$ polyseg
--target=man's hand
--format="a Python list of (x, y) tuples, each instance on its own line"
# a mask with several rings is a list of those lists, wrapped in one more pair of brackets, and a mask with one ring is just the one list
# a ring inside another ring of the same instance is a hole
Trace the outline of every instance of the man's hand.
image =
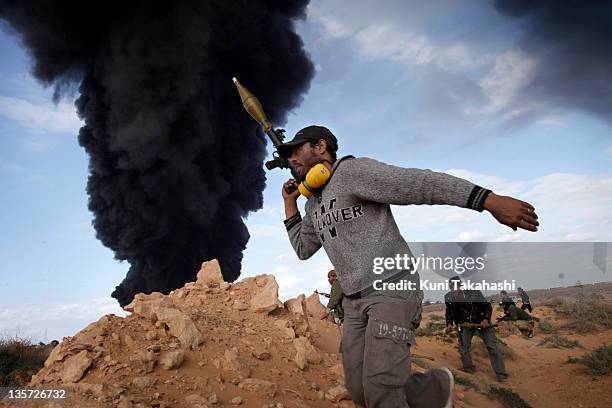
[(297, 190), (298, 185), (295, 179), (291, 178), (283, 184), (282, 193), (283, 200), (287, 201), (288, 200), (297, 200), (300, 194), (298, 188)]
[(484, 328), (488, 328), (490, 323), (489, 320), (485, 319), (481, 322), (481, 327)]
[(529, 203), (506, 196), (500, 196), (490, 192), (484, 203), (484, 208), (491, 213), (496, 220), (502, 224), (509, 226), (515, 231), (519, 228), (534, 232), (537, 231), (537, 227), (539, 226), (538, 217), (533, 206)]
[(284, 202), (286, 220), (290, 218), (299, 212), (297, 206), (297, 199), (300, 194), (297, 188), (297, 182), (291, 178), (283, 184), (282, 191), (282, 195)]

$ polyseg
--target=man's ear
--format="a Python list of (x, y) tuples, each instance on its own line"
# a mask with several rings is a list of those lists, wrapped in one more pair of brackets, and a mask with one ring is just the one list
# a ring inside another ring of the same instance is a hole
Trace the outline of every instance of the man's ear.
[(327, 141), (324, 139), (319, 139), (316, 146), (317, 150), (317, 153), (322, 154), (327, 150)]

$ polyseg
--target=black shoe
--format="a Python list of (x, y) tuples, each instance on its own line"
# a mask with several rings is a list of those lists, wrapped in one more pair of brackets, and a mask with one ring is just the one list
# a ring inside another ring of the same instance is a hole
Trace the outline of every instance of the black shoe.
[(461, 371), (471, 374), (474, 374), (476, 371), (475, 367), (463, 367), (462, 366)]
[(502, 382), (506, 382), (508, 378), (508, 375), (497, 375), (497, 381)]

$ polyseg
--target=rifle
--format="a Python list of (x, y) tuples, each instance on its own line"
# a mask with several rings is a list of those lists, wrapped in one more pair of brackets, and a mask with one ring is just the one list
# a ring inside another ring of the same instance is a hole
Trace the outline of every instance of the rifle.
[(463, 328), (482, 329), (488, 329), (498, 327), (498, 324), (489, 324), (489, 326), (483, 328), (479, 323), (471, 323), (467, 322), (459, 325), (458, 326), (459, 328)]
[(280, 157), (276, 149), (284, 140), (284, 129), (274, 129), (267, 119), (259, 100), (243, 86), (239, 83), (237, 79), (233, 77), (233, 81), (238, 90), (244, 107), (247, 111), (262, 127), (263, 132), (266, 133), (272, 142), (275, 148), (273, 155), (273, 159), (265, 163), (266, 168), (269, 170), (276, 168), (285, 168), (290, 169), (292, 175), (295, 180), (300, 181), (301, 178), (290, 161), (288, 159)]
[(319, 292), (316, 290), (315, 289), (315, 293), (319, 295), (321, 295), (327, 298), (330, 298), (330, 294), (321, 292)]

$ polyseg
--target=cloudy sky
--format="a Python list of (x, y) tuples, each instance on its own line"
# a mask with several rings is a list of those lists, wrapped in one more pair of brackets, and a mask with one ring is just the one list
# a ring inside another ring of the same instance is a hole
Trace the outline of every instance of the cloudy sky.
[[(505, 1), (313, 1), (309, 5), (307, 18), (295, 24), (316, 67), (316, 75), (301, 105), (284, 125), (290, 135), (308, 124), (323, 124), (339, 137), (340, 153), (371, 157), (405, 167), (428, 168), (457, 175), (505, 195), (512, 195), (534, 204), (541, 218), (539, 233), (515, 232), (498, 224), (489, 215), (451, 207), (394, 207), (393, 212), (407, 241), (612, 241), (612, 108), (610, 30), (589, 7), (560, 9), (508, 7)], [(0, 273), (0, 334), (18, 334), (44, 340), (69, 335), (104, 313), (122, 313), (109, 294), (123, 278), (130, 265), (113, 260), (113, 254), (95, 238), (85, 192), (88, 159), (75, 138), (80, 124), (71, 99), (52, 104), (52, 90), (43, 88), (31, 77), (28, 57), (15, 38), (2, 31), (0, 37)], [(329, 289), (324, 274), (332, 267), (322, 251), (306, 262), (298, 261), (286, 239), (280, 185), (289, 175), (279, 170), (269, 173), (264, 208), (246, 219), (252, 237), (244, 257), (243, 276), (275, 273), (284, 299), (303, 292)], [(605, 275), (591, 274), (583, 282), (609, 280)]]

